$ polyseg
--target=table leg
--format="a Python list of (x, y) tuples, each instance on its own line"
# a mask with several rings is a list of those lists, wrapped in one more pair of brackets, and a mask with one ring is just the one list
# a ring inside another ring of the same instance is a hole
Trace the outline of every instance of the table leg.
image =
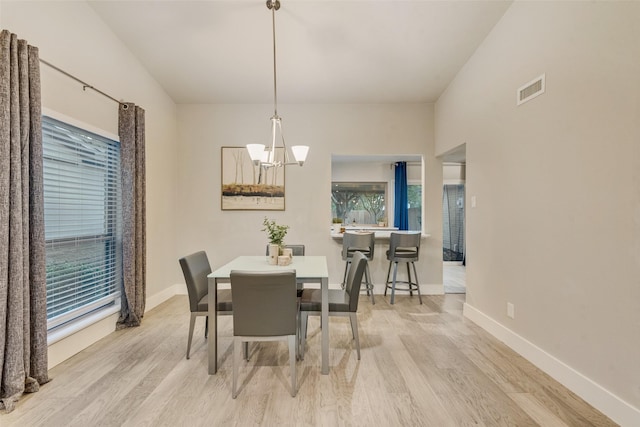
[(328, 278), (326, 277), (321, 279), (321, 321), (322, 329), (321, 327), (322, 349), (322, 366), (321, 373), (325, 375), (329, 374), (329, 332), (328, 309)]
[(208, 281), (208, 334), (208, 371), (209, 375), (216, 374), (217, 370), (217, 279), (210, 278)]

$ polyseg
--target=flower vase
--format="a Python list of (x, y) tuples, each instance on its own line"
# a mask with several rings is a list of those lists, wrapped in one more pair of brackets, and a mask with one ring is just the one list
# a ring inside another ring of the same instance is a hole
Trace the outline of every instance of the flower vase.
[(278, 261), (278, 258), (280, 250), (280, 246), (276, 244), (269, 244), (268, 249), (268, 263), (271, 265), (277, 265)]

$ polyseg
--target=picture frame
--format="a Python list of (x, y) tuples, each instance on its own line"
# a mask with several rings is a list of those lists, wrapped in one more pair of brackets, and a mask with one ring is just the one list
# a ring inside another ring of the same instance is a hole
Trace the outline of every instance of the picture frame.
[[(221, 210), (285, 210), (285, 167), (273, 167), (269, 168), (254, 165), (250, 158), (246, 147), (221, 146)], [(284, 158), (284, 150), (281, 148), (276, 148), (276, 158)]]

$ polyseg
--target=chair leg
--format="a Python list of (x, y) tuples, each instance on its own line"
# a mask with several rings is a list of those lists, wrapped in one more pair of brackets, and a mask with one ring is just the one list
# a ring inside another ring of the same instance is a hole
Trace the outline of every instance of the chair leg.
[(296, 355), (297, 337), (294, 335), (288, 337), (289, 351), (291, 383), (291, 396), (294, 397), (296, 396), (297, 388), (296, 386), (297, 382), (296, 375)]
[(396, 262), (394, 262), (394, 268), (392, 286), (391, 293), (391, 297), (390, 304), (394, 305), (395, 295), (396, 279), (397, 275), (398, 263)]
[(348, 269), (350, 265), (350, 260), (346, 260), (345, 263), (345, 268), (343, 278), (341, 285), (341, 288), (344, 289), (346, 284), (346, 279), (348, 271)]
[(209, 338), (208, 337), (208, 324), (209, 326), (208, 318), (210, 317), (206, 316), (205, 325), (205, 339)]
[(388, 271), (385, 282), (385, 287), (384, 296), (388, 295), (387, 294), (388, 284), (390, 283), (389, 280), (391, 270), (392, 262), (391, 260), (389, 263), (389, 266)]
[(424, 303), (422, 301), (421, 295), (419, 282), (418, 281), (416, 268), (414, 262), (410, 263), (412, 264), (414, 272), (415, 281), (419, 298), (420, 304)]
[(408, 261), (406, 264), (408, 281), (409, 293), (410, 296), (413, 296), (413, 290), (411, 276), (410, 267)]
[(301, 319), (299, 309), (299, 305), (298, 307), (298, 311), (296, 317), (296, 359), (300, 361), (300, 346), (301, 346), (300, 342), (301, 336), (300, 329)]
[(369, 263), (367, 263), (365, 267), (365, 283), (367, 291), (367, 295), (370, 295), (372, 303), (373, 304), (375, 304), (375, 300), (373, 290), (373, 285), (371, 281), (370, 269), (369, 268)]
[(297, 360), (303, 360), (303, 340), (307, 333), (303, 333), (302, 326), (303, 316), (302, 312), (298, 311), (297, 316), (296, 339), (296, 354)]
[(359, 360), (361, 359), (360, 354), (360, 347), (358, 329), (357, 321), (357, 317), (356, 313), (350, 313), (349, 315), (351, 323), (352, 333), (355, 340), (356, 347), (357, 353), (357, 359)]
[(186, 358), (190, 360), (190, 349), (192, 341), (192, 337), (195, 323), (196, 315), (195, 313), (191, 313), (189, 331), (187, 349)]
[(365, 264), (365, 269), (363, 277), (364, 282), (365, 286), (366, 294), (368, 297), (370, 294), (369, 282), (370, 282), (368, 274), (368, 269), (369, 263)]
[(240, 337), (234, 337), (233, 346), (233, 352), (232, 356), (233, 362), (232, 385), (232, 397), (234, 400), (237, 396), (237, 389), (238, 369), (240, 353), (241, 341)]
[(243, 352), (244, 360), (248, 361), (249, 359), (249, 354), (248, 347), (249, 343), (247, 342), (243, 342)]
[(300, 330), (300, 350), (299, 352), (301, 360), (304, 360), (304, 356), (306, 344), (307, 331), (308, 319), (308, 312), (300, 312), (301, 319)]

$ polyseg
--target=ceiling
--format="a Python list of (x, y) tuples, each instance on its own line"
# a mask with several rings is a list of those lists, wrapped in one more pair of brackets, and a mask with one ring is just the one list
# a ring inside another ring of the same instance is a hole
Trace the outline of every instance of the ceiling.
[[(281, 8), (276, 14), (278, 102), (314, 104), (331, 103), (417, 103), (434, 102), (509, 7), (512, 1), (354, 0), (281, 0)], [(89, 1), (91, 6), (111, 29), (142, 63), (176, 103), (273, 103), (273, 49), (271, 13), (263, 0), (203, 1), (123, 0), (117, 1)]]

